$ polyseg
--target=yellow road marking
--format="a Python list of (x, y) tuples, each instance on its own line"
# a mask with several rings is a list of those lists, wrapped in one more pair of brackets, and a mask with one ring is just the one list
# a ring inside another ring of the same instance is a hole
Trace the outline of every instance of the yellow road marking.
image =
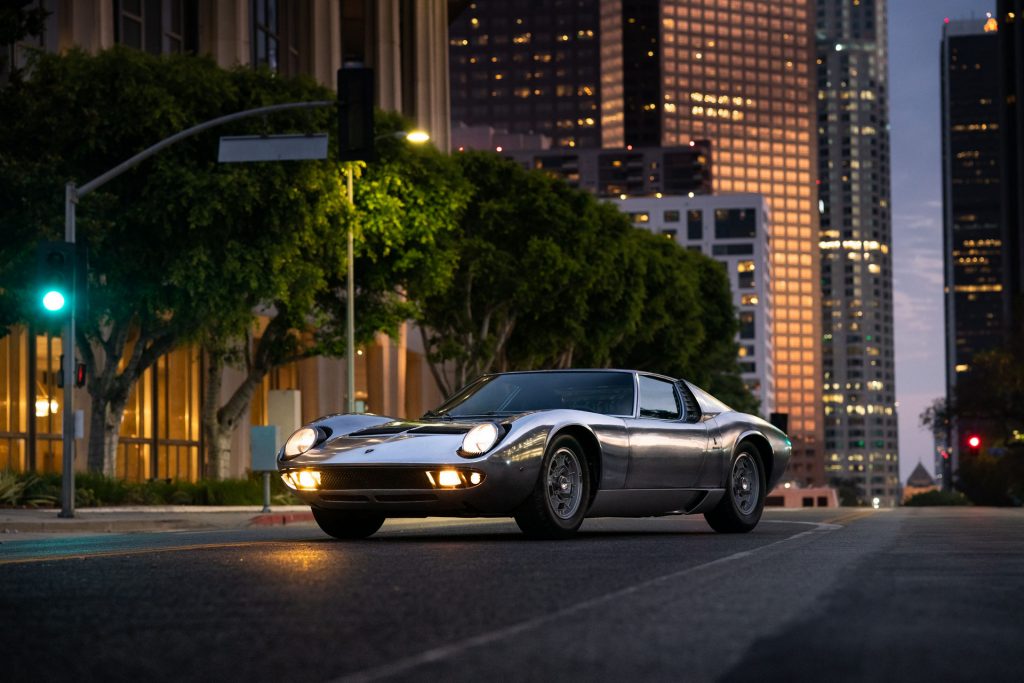
[(826, 523), (843, 524), (847, 524), (875, 513), (875, 509), (868, 509), (866, 510), (862, 510), (851, 512), (826, 520)]

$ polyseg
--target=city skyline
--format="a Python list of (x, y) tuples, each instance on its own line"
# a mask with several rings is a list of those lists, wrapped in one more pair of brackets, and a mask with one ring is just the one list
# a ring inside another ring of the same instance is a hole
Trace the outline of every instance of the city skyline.
[(900, 478), (904, 482), (920, 460), (934, 476), (932, 433), (920, 427), (918, 416), (935, 399), (945, 396), (945, 366), (943, 304), (942, 205), (939, 54), (944, 18), (985, 20), (986, 12), (995, 12), (995, 2), (980, 0), (939, 0), (927, 3), (890, 3), (889, 25), (890, 65), (890, 116), (892, 159), (895, 351), (900, 453)]

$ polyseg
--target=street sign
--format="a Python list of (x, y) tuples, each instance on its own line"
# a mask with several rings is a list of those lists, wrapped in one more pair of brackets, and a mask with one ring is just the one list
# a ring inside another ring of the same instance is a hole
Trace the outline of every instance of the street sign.
[(277, 448), (277, 426), (251, 426), (250, 434), (252, 457), (252, 471), (256, 472), (267, 471), (273, 472), (277, 470), (276, 460)]
[(225, 163), (326, 159), (328, 148), (328, 134), (307, 135), (230, 136), (220, 137), (218, 162)]

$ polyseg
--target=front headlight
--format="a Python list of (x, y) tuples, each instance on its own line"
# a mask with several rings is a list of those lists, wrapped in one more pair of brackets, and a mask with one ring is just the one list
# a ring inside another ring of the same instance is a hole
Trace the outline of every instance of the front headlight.
[(296, 431), (287, 441), (284, 447), (284, 459), (294, 458), (310, 450), (317, 442), (319, 438), (319, 433), (315, 428), (305, 427)]
[(492, 423), (483, 423), (472, 428), (465, 436), (459, 454), (470, 457), (479, 455), (487, 451), (498, 441), (499, 431), (498, 427)]

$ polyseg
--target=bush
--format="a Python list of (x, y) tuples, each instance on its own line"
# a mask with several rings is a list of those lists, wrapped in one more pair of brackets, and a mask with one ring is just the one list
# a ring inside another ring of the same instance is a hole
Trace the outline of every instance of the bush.
[(972, 504), (962, 493), (956, 492), (950, 492), (938, 490), (934, 490), (917, 494), (904, 502), (904, 506), (964, 506)]
[[(88, 473), (76, 473), (76, 507), (147, 505), (259, 505), (263, 502), (262, 474), (252, 474), (243, 479), (187, 481), (162, 479), (134, 482)], [(61, 476), (56, 474), (14, 473), (0, 470), (0, 507), (54, 507), (60, 502)], [(276, 505), (301, 503), (285, 486), (278, 476), (271, 475), (271, 500)]]
[(958, 475), (957, 488), (961, 491), (976, 505), (1001, 506), (1020, 506), (1024, 500), (1024, 448), (1014, 446), (1004, 449), (1001, 456), (997, 457), (988, 452), (975, 456), (961, 457)]

